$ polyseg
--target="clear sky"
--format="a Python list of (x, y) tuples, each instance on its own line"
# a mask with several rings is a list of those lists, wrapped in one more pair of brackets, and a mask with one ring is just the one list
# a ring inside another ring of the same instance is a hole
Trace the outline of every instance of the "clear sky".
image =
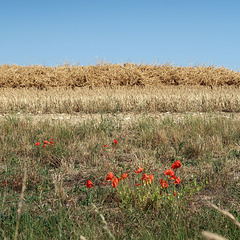
[(240, 0), (234, 0), (145, 0), (0, 0), (0, 64), (16, 64), (21, 65), (38, 64), (55, 66), (64, 63), (67, 59), (70, 64), (77, 63), (81, 65), (95, 64), (97, 59), (104, 59), (108, 62), (118, 63), (131, 62), (147, 64), (157, 63), (161, 64), (166, 63), (175, 64), (179, 66), (204, 65), (224, 66), (234, 70), (240, 70)]

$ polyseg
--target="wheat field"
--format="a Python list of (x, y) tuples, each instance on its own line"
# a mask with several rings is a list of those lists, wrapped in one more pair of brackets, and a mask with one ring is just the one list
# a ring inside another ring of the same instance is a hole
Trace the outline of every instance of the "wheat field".
[(44, 113), (71, 113), (76, 112), (91, 113), (126, 112), (130, 111), (137, 112), (206, 112), (210, 111), (221, 112), (240, 112), (240, 93), (239, 89), (240, 79), (240, 73), (226, 68), (210, 66), (180, 67), (169, 65), (139, 65), (132, 63), (119, 64), (99, 63), (96, 65), (82, 66), (65, 64), (60, 66), (52, 67), (37, 65), (28, 66), (8, 65), (0, 65), (0, 113), (15, 112), (27, 112), (35, 114)]
[(26, 112), (34, 114), (61, 113), (72, 113), (76, 112), (85, 113), (106, 113), (129, 112), (139, 113), (142, 112), (187, 112), (240, 112), (240, 90), (233, 87), (216, 87), (212, 88), (200, 86), (164, 86), (160, 87), (149, 87), (141, 88), (137, 87), (105, 88), (96, 88), (92, 89), (84, 88), (67, 89), (61, 88), (53, 88), (44, 90), (34, 89), (26, 89), (0, 88), (0, 113), (17, 112)]
[(0, 87), (21, 88), (35, 88), (44, 89), (50, 87), (82, 87), (86, 86), (91, 88), (94, 87), (106, 87), (129, 86), (143, 86), (141, 87), (164, 85), (190, 85), (215, 86), (223, 86), (227, 85), (240, 86), (240, 73), (223, 67), (205, 66), (178, 67), (166, 64), (160, 65), (145, 65), (132, 63), (118, 64), (111, 64), (102, 62), (96, 65), (82, 66), (66, 64), (54, 67), (50, 67), (39, 65), (22, 66), (14, 65), (0, 65)]

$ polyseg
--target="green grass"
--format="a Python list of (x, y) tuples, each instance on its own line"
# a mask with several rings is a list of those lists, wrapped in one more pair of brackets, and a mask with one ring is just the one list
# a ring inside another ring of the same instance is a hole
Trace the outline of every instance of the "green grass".
[[(233, 119), (213, 118), (209, 117), (203, 118), (190, 116), (178, 123), (171, 118), (159, 121), (143, 115), (140, 119), (131, 121), (123, 126), (122, 119), (115, 120), (110, 116), (101, 118), (100, 122), (90, 121), (74, 124), (46, 121), (34, 123), (29, 119), (21, 120), (15, 116), (11, 115), (0, 121), (0, 238), (13, 239), (16, 231), (18, 205), (20, 200), (25, 162), (27, 166), (27, 179), (18, 231), (18, 239), (81, 239), (81, 235), (88, 239), (111, 239), (110, 233), (117, 239), (203, 239), (200, 233), (204, 230), (212, 231), (229, 239), (240, 239), (240, 231), (229, 219), (206, 204), (207, 200), (232, 213), (236, 219), (240, 221), (239, 159), (240, 121)], [(177, 159), (181, 160), (183, 166), (176, 171), (182, 182), (177, 186), (170, 186), (164, 191), (160, 190), (159, 178), (165, 178), (164, 171), (170, 168), (172, 163)], [(124, 172), (128, 173), (128, 179), (121, 181), (115, 189), (110, 185), (102, 185), (110, 171), (120, 177)], [(154, 174), (154, 183), (146, 186), (135, 186), (134, 182), (141, 182), (141, 176), (134, 173), (142, 165), (143, 173)], [(54, 145), (43, 146), (43, 141), (49, 141), (54, 138)], [(85, 186), (88, 179), (92, 181), (94, 185), (90, 190)], [(113, 138), (118, 139), (118, 144), (113, 144)], [(177, 196), (172, 196), (175, 191), (179, 192)], [(35, 142), (40, 142), (40, 146), (35, 146)]]

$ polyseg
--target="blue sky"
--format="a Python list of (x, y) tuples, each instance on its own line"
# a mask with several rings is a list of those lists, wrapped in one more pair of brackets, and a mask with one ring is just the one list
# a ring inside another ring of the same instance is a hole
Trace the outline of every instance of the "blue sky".
[(97, 59), (104, 59), (108, 62), (118, 63), (131, 62), (147, 64), (157, 63), (161, 64), (166, 63), (175, 64), (179, 66), (204, 65), (224, 66), (234, 70), (240, 70), (240, 1), (229, 0), (225, 1), (205, 0), (199, 1), (187, 0), (83, 0), (7, 0), (0, 0), (0, 64), (16, 64), (21, 65), (38, 64), (54, 66), (61, 64), (67, 60), (70, 64), (77, 63), (81, 65), (95, 64)]

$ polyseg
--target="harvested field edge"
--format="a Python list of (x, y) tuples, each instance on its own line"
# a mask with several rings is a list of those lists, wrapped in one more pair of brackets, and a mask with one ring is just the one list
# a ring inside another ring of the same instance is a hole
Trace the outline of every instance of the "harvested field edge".
[(22, 112), (22, 113), (43, 114), (66, 113), (70, 114), (78, 112), (87, 114), (104, 113), (118, 113), (131, 112), (135, 114), (140, 113), (152, 113), (169, 112), (173, 113), (196, 112), (240, 112), (240, 90), (231, 86), (218, 87), (188, 86), (164, 86), (160, 87), (147, 87), (143, 88), (135, 87), (123, 87), (114, 89), (101, 87), (92, 89), (84, 88), (69, 89), (59, 88), (51, 88), (43, 91), (36, 89), (22, 89), (0, 88), (0, 114)]

